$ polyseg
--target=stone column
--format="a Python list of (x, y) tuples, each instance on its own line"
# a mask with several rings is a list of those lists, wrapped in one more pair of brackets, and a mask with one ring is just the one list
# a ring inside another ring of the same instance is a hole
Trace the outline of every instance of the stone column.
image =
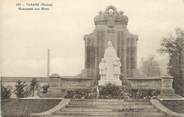
[(132, 59), (131, 62), (132, 66), (131, 64), (131, 69), (136, 69), (136, 64), (137, 60), (136, 62), (137, 55), (136, 50), (136, 40), (137, 42), (136, 38), (133, 38), (132, 41), (132, 46), (131, 50), (132, 48), (131, 53), (132, 51), (131, 56)]
[(127, 37), (127, 74), (130, 78), (132, 72), (131, 69), (132, 71), (131, 65), (132, 67), (132, 48), (133, 50), (132, 46), (133, 48), (132, 41), (133, 39), (129, 37), (128, 39)]
[(134, 73), (137, 67), (137, 38), (133, 37), (135, 38), (132, 38), (131, 47), (131, 54), (130, 52), (131, 56), (130, 54), (131, 58), (131, 64), (130, 62), (131, 66), (130, 65), (131, 73), (131, 77), (134, 77)]
[(122, 76), (125, 80), (127, 77), (127, 35), (126, 37), (127, 31), (125, 31), (121, 33), (123, 34), (120, 36), (122, 36), (121, 41), (122, 41), (121, 44), (121, 54), (122, 52), (121, 57), (121, 65), (122, 63), (121, 70), (121, 74), (124, 76)]
[[(96, 37), (95, 42), (95, 76), (97, 79), (98, 80), (99, 80), (98, 73), (98, 65), (99, 61), (98, 63), (99, 59), (98, 54), (99, 54), (98, 49), (99, 51), (98, 47), (99, 48), (98, 46), (99, 40), (98, 41)], [(97, 82), (96, 81), (96, 83), (97, 83)]]
[(90, 44), (89, 46), (90, 40), (88, 38), (88, 40), (87, 43), (88, 41), (87, 48), (87, 69), (91, 68), (90, 67)]
[(119, 32), (121, 31), (117, 32), (117, 55), (120, 59), (121, 57), (121, 32)]
[(87, 39), (88, 38), (84, 37), (85, 49), (85, 68), (87, 68)]
[(136, 38), (134, 43), (135, 43), (134, 47), (135, 46), (134, 50), (135, 52), (134, 56), (135, 62), (134, 60), (135, 64), (134, 63), (135, 67), (134, 65), (135, 70), (137, 67), (137, 42), (138, 38)]
[(172, 86), (173, 82), (173, 77), (171, 76), (162, 76), (161, 79), (161, 84), (160, 97), (165, 98), (176, 96), (175, 95), (173, 87), (173, 84)]

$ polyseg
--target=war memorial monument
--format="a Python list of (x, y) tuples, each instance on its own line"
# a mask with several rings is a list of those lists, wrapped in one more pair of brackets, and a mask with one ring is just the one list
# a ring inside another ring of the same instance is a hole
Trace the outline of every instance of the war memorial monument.
[[(137, 68), (137, 46), (138, 36), (129, 32), (127, 28), (128, 22), (128, 18), (123, 11), (119, 11), (113, 6), (108, 6), (103, 13), (101, 10), (98, 15), (94, 17), (95, 28), (92, 33), (84, 35), (85, 49), (85, 64), (84, 68), (81, 73), (76, 76), (51, 76), (49, 81), (50, 85), (50, 91), (56, 93), (57, 95), (64, 91), (68, 89), (90, 89), (110, 83), (120, 86), (130, 87), (130, 90), (135, 93), (140, 90), (147, 92), (157, 91), (160, 92), (162, 90), (163, 86), (166, 87), (168, 86), (171, 90), (168, 92), (173, 92), (172, 85), (172, 77), (168, 76), (156, 77), (145, 77), (140, 74)], [(167, 85), (161, 85), (165, 83)]]
[[(137, 68), (137, 46), (138, 36), (130, 32), (127, 28), (128, 22), (128, 18), (123, 11), (119, 11), (113, 6), (108, 6), (104, 11), (100, 11), (97, 16), (94, 17), (95, 28), (93, 32), (84, 36), (85, 48), (85, 66), (77, 76), (60, 76), (57, 74), (51, 74), (48, 79), (40, 77), (36, 78), (40, 84), (49, 83), (48, 93), (44, 95), (41, 94), (39, 88), (36, 93), (40, 98), (31, 99), (32, 105), (36, 105), (42, 102), (43, 105), (50, 105), (47, 103), (55, 103), (59, 100), (58, 104), (52, 107), (48, 106), (44, 106), (45, 111), (32, 110), (30, 116), (35, 117), (105, 117), (184, 117), (184, 115), (178, 112), (174, 112), (164, 106), (165, 101), (171, 101), (167, 104), (173, 104), (172, 101), (176, 101), (183, 100), (183, 98), (175, 94), (172, 84), (173, 78), (167, 75), (158, 77), (148, 77), (142, 76)], [(123, 93), (123, 97), (100, 97), (103, 88), (109, 85), (112, 87), (117, 89), (121, 92), (114, 90), (112, 92), (122, 93)], [(143, 97), (138, 99), (135, 95), (140, 95), (140, 92), (144, 92), (145, 94), (157, 92), (157, 94), (150, 97)], [(10, 76), (2, 79), (5, 84), (15, 83), (15, 80), (12, 80)], [(30, 99), (19, 99), (19, 103), (25, 102)], [(32, 76), (31, 78), (26, 78), (29, 83)], [(2, 108), (6, 108), (6, 104), (2, 107)], [(6, 113), (7, 109), (2, 111)], [(37, 100), (36, 104), (33, 100)], [(23, 77), (18, 79), (24, 79)], [(131, 94), (127, 94), (128, 91)], [(28, 108), (26, 112), (30, 109)], [(120, 87), (120, 90), (117, 88)]]

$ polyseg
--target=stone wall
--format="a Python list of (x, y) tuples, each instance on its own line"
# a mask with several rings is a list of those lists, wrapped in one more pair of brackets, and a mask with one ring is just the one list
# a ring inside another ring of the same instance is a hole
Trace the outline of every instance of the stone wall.
[[(49, 88), (49, 93), (51, 97), (63, 97), (65, 92), (65, 90), (78, 89), (87, 89), (92, 88), (96, 86), (96, 79), (94, 78), (83, 78), (79, 77), (75, 76), (77, 77), (68, 77), (56, 78), (44, 79), (44, 82), (39, 82), (43, 84), (45, 83), (49, 83), (50, 87)], [(136, 89), (151, 90), (159, 90), (163, 89), (163, 86), (167, 86), (171, 87), (172, 89), (172, 84), (171, 80), (167, 85), (167, 82), (163, 82), (166, 84), (164, 85), (163, 84), (162, 82), (166, 80), (161, 79), (163, 78), (161, 77), (155, 77), (141, 78), (129, 77), (127, 78), (132, 89)], [(12, 82), (8, 81), (9, 82), (3, 81), (3, 84), (6, 86), (10, 84), (11, 84), (15, 85), (16, 81)]]
[(128, 80), (132, 89), (137, 89), (150, 90), (154, 90), (152, 89), (156, 90), (160, 90), (161, 88), (161, 78), (157, 77), (159, 78), (152, 77), (154, 78), (143, 78), (145, 79), (141, 78), (143, 79), (137, 78), (138, 79), (134, 78), (135, 79), (131, 78), (128, 78)]
[(49, 82), (50, 87), (53, 88), (68, 89), (73, 89), (82, 88), (80, 89), (85, 88), (83, 89), (87, 88), (95, 86), (94, 85), (95, 80), (94, 79), (90, 79), (76, 78), (58, 78), (54, 79), (50, 79)]
[(96, 81), (95, 79), (91, 79), (83, 78), (74, 77), (72, 78), (58, 78), (50, 79), (49, 82), (49, 86), (50, 86), (48, 90), (48, 94), (44, 96), (49, 97), (64, 97), (65, 94), (67, 90), (80, 89), (87, 89), (91, 88), (95, 86), (95, 81)]
[(78, 89), (76, 88), (80, 89), (78, 88), (82, 89), (85, 89), (91, 87), (95, 86), (94, 85), (95, 80), (93, 79), (61, 79), (61, 86), (60, 84), (61, 89)]

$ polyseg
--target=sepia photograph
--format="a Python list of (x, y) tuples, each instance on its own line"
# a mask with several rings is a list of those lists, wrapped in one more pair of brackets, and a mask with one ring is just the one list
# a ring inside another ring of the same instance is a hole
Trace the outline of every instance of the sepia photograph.
[(0, 0), (0, 84), (1, 88), (0, 109), (0, 113), (1, 117), (184, 117), (184, 0)]

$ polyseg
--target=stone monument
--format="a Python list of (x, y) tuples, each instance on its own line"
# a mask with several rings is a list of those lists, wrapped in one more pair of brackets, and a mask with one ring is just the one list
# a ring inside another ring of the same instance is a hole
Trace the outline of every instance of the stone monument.
[(98, 85), (103, 86), (109, 83), (114, 84), (118, 86), (121, 86), (121, 80), (119, 79), (120, 77), (120, 70), (121, 64), (120, 60), (117, 56), (116, 50), (115, 49), (112, 45), (112, 42), (110, 41), (108, 41), (108, 45), (106, 49), (105, 50), (104, 59), (103, 57), (99, 65), (100, 77), (100, 81), (99, 79)]
[(109, 6), (104, 10), (106, 11), (100, 11), (99, 13), (94, 19), (95, 28), (93, 32), (84, 36), (85, 46), (85, 68), (81, 73), (83, 77), (87, 78), (91, 78), (95, 79), (100, 80), (100, 76), (99, 65), (104, 55), (108, 40), (109, 41), (111, 41), (114, 48), (117, 53), (117, 56), (120, 60), (121, 65), (120, 70), (120, 80), (127, 79), (127, 77), (133, 77), (137, 68), (137, 44), (138, 36), (133, 34), (132, 33), (128, 31), (127, 27), (128, 23), (128, 17), (122, 12), (124, 11), (119, 11), (113, 6)]

